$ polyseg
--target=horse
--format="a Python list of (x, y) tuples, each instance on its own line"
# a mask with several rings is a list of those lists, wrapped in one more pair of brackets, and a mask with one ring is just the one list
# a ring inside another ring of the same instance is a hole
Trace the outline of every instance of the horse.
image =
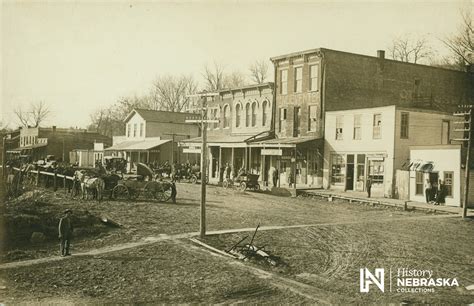
[(105, 187), (105, 183), (103, 179), (99, 177), (95, 177), (89, 176), (85, 170), (77, 170), (74, 174), (75, 181), (80, 183), (81, 189), (82, 199), (87, 199), (90, 192), (92, 194), (92, 198), (94, 198), (94, 193), (99, 202), (102, 198), (102, 193)]

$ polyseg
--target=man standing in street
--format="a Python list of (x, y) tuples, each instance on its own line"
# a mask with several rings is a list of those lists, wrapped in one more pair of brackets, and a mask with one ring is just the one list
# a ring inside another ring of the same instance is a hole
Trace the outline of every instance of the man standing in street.
[(59, 238), (61, 242), (60, 246), (61, 256), (67, 256), (71, 255), (69, 251), (70, 243), (71, 237), (72, 239), (73, 228), (71, 219), (72, 211), (68, 209), (64, 211), (64, 215), (60, 220), (58, 228), (59, 232)]
[(426, 179), (425, 184), (425, 193), (426, 203), (430, 203), (433, 197), (432, 189), (432, 185), (429, 179)]
[(368, 198), (372, 197), (371, 196), (371, 192), (372, 182), (370, 177), (367, 178), (366, 187), (368, 195)]

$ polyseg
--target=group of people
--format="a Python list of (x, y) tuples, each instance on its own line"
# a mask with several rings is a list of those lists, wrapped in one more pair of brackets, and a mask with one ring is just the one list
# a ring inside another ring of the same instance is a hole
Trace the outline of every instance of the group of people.
[(434, 181), (433, 183), (428, 179), (426, 179), (425, 184), (425, 193), (426, 203), (431, 203), (435, 205), (445, 204), (445, 199), (447, 195), (447, 190), (446, 186), (443, 181), (444, 180), (439, 180), (438, 182)]

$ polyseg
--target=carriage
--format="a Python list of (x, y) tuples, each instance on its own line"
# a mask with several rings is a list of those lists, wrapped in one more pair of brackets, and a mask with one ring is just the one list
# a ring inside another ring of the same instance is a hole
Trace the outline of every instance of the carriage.
[(234, 179), (235, 180), (229, 179), (224, 180), (223, 185), (224, 188), (230, 188), (228, 187), (234, 186), (239, 187), (240, 191), (245, 191), (247, 188), (252, 189), (256, 191), (260, 189), (260, 184), (259, 186), (258, 179), (259, 175), (255, 174), (244, 173), (239, 175)]

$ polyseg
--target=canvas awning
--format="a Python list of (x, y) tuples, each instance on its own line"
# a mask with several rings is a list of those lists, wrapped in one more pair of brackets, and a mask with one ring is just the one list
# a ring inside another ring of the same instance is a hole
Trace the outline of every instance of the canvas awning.
[(171, 140), (158, 139), (144, 139), (146, 140), (132, 141), (124, 141), (106, 149), (104, 150), (107, 151), (145, 151), (150, 150), (157, 147), (169, 142), (171, 142)]

